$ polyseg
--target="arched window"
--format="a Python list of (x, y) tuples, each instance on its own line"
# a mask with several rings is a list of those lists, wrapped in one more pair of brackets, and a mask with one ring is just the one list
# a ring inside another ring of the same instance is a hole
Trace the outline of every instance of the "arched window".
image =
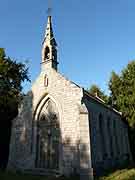
[(45, 50), (45, 60), (50, 58), (50, 50), (48, 46), (47, 46)]
[(117, 156), (118, 157), (120, 152), (119, 147), (118, 140), (118, 136), (117, 127), (118, 129), (116, 122), (117, 124), (116, 120), (113, 120), (113, 130), (115, 141), (116, 150)]
[(100, 145), (103, 158), (106, 158), (106, 146), (105, 141), (104, 128), (104, 120), (102, 115), (100, 112), (99, 117), (99, 125), (100, 139)]
[(44, 80), (44, 86), (47, 87), (48, 87), (48, 79), (47, 75), (45, 75)]
[(107, 131), (108, 133), (107, 132), (108, 136), (109, 147), (110, 155), (113, 156), (113, 138), (112, 140), (113, 137), (111, 131), (111, 119), (109, 116), (107, 119)]
[(52, 50), (53, 54), (52, 52), (53, 60), (56, 61), (57, 61), (57, 51), (55, 47), (53, 47)]

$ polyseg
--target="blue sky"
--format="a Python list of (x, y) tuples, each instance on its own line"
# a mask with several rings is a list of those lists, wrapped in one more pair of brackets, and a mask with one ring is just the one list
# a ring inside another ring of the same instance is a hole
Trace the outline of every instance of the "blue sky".
[[(53, 28), (58, 45), (59, 71), (67, 77), (81, 86), (87, 88), (93, 83), (98, 85), (107, 93), (107, 85), (112, 69), (118, 73), (127, 65), (128, 61), (135, 59), (135, 0), (57, 0), (53, 0)], [(8, 56), (23, 62), (29, 59), (29, 64), (31, 80), (34, 81), (40, 71), (41, 54), (42, 42), (46, 25), (47, 17), (46, 13), (47, 7), (47, 0), (25, 0), (21, 1), (15, 0), (0, 0), (0, 47), (4, 47)], [(24, 84), (24, 90), (26, 91), (30, 88), (30, 84)]]

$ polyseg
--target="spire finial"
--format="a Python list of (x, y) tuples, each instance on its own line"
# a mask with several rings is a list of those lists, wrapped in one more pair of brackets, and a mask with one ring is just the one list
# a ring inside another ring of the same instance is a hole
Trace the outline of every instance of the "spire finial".
[(47, 25), (44, 38), (42, 45), (43, 43), (42, 54), (42, 62), (43, 66), (42, 66), (44, 70), (44, 63), (46, 68), (52, 68), (56, 70), (57, 72), (57, 64), (58, 66), (57, 57), (57, 44), (53, 34), (52, 22), (51, 13), (51, 0), (47, 0), (48, 2), (48, 8), (47, 15), (48, 13), (47, 21)]
[(51, 0), (48, 0), (48, 7), (47, 12), (48, 16), (51, 16), (52, 10), (51, 4)]

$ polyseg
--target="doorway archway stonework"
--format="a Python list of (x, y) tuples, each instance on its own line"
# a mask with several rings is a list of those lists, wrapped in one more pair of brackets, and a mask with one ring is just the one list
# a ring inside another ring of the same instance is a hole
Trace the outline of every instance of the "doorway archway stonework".
[(56, 102), (54, 98), (52, 96), (46, 95), (40, 102), (36, 108), (34, 115), (33, 122), (33, 135), (32, 140), (33, 138), (32, 145), (32, 153), (34, 157), (35, 161), (35, 168), (40, 169), (50, 170), (61, 171), (61, 160), (62, 156), (61, 155), (62, 149), (61, 151), (62, 146), (61, 141), (62, 143), (61, 136), (61, 112), (59, 106)]

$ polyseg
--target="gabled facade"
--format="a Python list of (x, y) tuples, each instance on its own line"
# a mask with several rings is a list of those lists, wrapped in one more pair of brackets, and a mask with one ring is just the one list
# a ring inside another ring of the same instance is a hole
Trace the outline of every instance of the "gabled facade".
[(31, 90), (24, 99), (19, 111), (18, 117), (13, 121), (8, 168), (9, 169), (24, 171), (40, 174), (52, 173), (62, 174), (60, 175), (80, 174), (81, 179), (93, 179), (93, 170), (99, 173), (105, 169), (122, 164), (123, 162), (131, 160), (131, 156), (128, 138), (128, 130), (127, 125), (123, 122), (120, 114), (107, 106), (97, 98), (94, 97), (89, 94), (82, 88), (67, 79), (58, 72), (57, 49), (57, 45), (52, 28), (51, 16), (48, 16), (47, 26), (43, 43), (42, 54), (41, 71), (35, 82), (33, 84)]

